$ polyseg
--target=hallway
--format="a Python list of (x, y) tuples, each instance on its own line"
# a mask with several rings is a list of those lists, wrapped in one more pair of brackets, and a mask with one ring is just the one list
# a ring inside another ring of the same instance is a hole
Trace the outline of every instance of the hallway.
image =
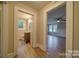
[(17, 56), (17, 58), (25, 58), (23, 57), (27, 58), (25, 57), (29, 58), (28, 57), (34, 58), (32, 57), (37, 57), (35, 52), (29, 44), (26, 44), (22, 42), (20, 42), (20, 45), (17, 51), (18, 51)]
[(78, 51), (79, 35), (78, 37), (79, 32), (78, 31), (79, 29), (77, 25), (79, 25), (78, 17), (77, 15), (79, 8), (77, 8), (79, 3), (71, 1), (72, 2), (60, 1), (6, 1), (2, 1), (0, 4), (0, 24), (1, 22), (0, 27), (0, 57), (3, 58), (34, 58), (53, 58), (72, 57), (72, 53), (66, 56), (66, 55), (68, 52), (67, 51), (71, 50), (72, 52), (77, 49)]
[(28, 43), (27, 45), (24, 41), (20, 40), (19, 41), (19, 46), (17, 50), (17, 56), (15, 57), (20, 58), (37, 58), (38, 57), (43, 58), (47, 57), (47, 54), (39, 48), (38, 47), (36, 48), (32, 48), (32, 46)]

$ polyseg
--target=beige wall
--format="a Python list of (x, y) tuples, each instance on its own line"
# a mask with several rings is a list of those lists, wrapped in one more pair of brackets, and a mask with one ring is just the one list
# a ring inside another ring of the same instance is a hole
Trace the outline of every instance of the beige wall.
[(38, 15), (37, 19), (38, 17), (37, 24), (37, 40), (38, 44), (43, 45), (43, 20), (41, 19), (42, 17), (43, 16), (41, 11), (38, 12)]
[(13, 34), (14, 31), (14, 27), (13, 29), (14, 24), (13, 26), (14, 21), (14, 17), (13, 19), (14, 13), (13, 14), (14, 10), (13, 9), (14, 5), (11, 1), (8, 5), (8, 53), (10, 53), (14, 52), (13, 48), (14, 50), (14, 39), (13, 41), (14, 37), (14, 32)]
[(8, 49), (7, 53), (9, 54), (14, 52), (14, 6), (17, 6), (31, 11), (32, 12), (36, 13), (36, 10), (33, 9), (29, 7), (24, 5), (17, 2), (8, 2)]
[[(1, 55), (1, 23), (2, 25), (1, 20), (1, 14), (2, 10), (0, 10), (0, 57)], [(0, 8), (2, 8), (2, 4), (0, 2)]]
[(78, 2), (74, 2), (74, 39), (73, 44), (74, 42), (74, 48), (73, 46), (74, 50), (78, 50), (79, 52), (79, 2), (77, 1)]

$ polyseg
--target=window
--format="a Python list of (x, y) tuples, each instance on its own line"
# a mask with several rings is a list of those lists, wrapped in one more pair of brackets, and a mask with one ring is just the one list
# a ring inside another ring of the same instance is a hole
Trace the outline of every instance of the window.
[(51, 32), (52, 32), (52, 27), (51, 23), (48, 27), (48, 31)]
[(18, 20), (18, 28), (23, 28), (24, 21), (22, 20)]
[(53, 32), (57, 32), (57, 24), (54, 24), (53, 27)]
[(17, 26), (18, 24), (18, 29), (21, 30), (25, 30), (25, 20), (21, 19), (20, 20), (19, 18), (18, 22)]
[(57, 24), (49, 24), (48, 27), (48, 31), (51, 32), (57, 32)]

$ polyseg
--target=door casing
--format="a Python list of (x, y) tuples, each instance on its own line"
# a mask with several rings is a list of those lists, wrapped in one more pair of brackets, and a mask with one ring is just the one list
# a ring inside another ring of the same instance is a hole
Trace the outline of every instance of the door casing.
[(72, 47), (73, 43), (73, 2), (71, 1), (72, 2), (69, 1), (67, 2), (57, 2), (52, 6), (48, 8), (44, 11), (44, 21), (43, 19), (44, 25), (44, 49), (47, 53), (47, 30), (48, 32), (47, 25), (47, 13), (50, 11), (62, 6), (64, 4), (66, 4), (66, 46), (65, 57), (72, 57), (72, 53), (71, 51), (70, 55), (67, 55), (69, 50), (73, 51), (72, 50), (73, 46)]

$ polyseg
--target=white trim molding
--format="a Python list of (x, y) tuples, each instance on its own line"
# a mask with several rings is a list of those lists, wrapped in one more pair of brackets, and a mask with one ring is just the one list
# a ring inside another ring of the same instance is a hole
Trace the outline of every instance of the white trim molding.
[(73, 8), (73, 2), (72, 1), (68, 1), (67, 3), (66, 1), (66, 57), (72, 57), (72, 52), (68, 52), (73, 50), (73, 38), (74, 40), (73, 36), (74, 32), (73, 34), (73, 26), (74, 28), (73, 24), (73, 20), (74, 22), (73, 17), (74, 17), (73, 14), (73, 10), (74, 6)]
[(15, 53), (11, 53), (7, 54), (6, 58), (11, 58), (16, 56)]
[(8, 46), (8, 3), (7, 2), (3, 2), (3, 12), (2, 17), (3, 15), (2, 20), (3, 18), (2, 23), (2, 41), (1, 39), (2, 43), (1, 42), (2, 45), (1, 46), (2, 50), (1, 55), (2, 57), (6, 57), (7, 56)]

